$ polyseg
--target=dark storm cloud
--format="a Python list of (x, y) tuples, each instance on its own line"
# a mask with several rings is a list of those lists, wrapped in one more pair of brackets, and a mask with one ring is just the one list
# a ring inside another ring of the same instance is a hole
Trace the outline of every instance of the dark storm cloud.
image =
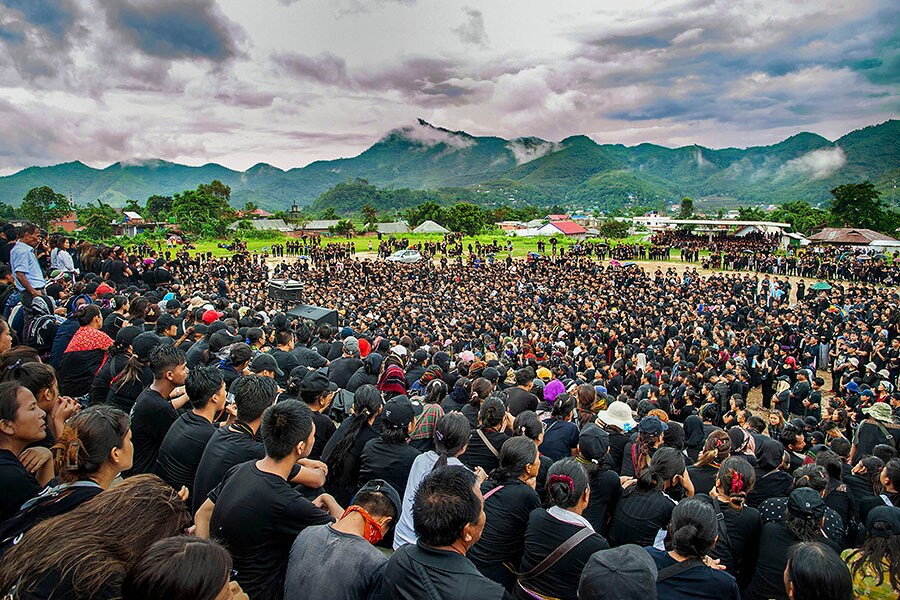
[(239, 52), (237, 38), (242, 35), (241, 29), (221, 12), (213, 0), (123, 0), (105, 5), (108, 25), (145, 54), (166, 59), (203, 59), (221, 63), (235, 57)]
[(0, 0), (0, 5), (16, 13), (29, 23), (44, 30), (57, 38), (61, 38), (66, 34), (73, 22), (77, 12), (73, 0)]
[[(72, 33), (77, 27), (79, 12), (73, 0), (0, 0), (0, 16), (3, 20), (0, 30), (0, 63), (12, 66), (20, 78), (29, 81), (39, 78), (53, 78), (59, 71), (60, 67), (68, 64)], [(12, 81), (4, 81), (8, 86)]]

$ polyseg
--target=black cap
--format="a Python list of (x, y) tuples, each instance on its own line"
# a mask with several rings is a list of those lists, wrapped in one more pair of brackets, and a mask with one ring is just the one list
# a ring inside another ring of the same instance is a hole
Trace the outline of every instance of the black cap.
[(582, 430), (579, 437), (578, 444), (580, 451), (584, 458), (593, 462), (598, 463), (606, 456), (609, 448), (609, 437), (608, 433), (593, 423), (588, 423)]
[(413, 355), (413, 361), (417, 363), (421, 363), (425, 361), (430, 357), (427, 351), (423, 349), (417, 349)]
[(241, 342), (242, 343), (236, 343), (231, 347), (229, 355), (232, 364), (240, 364), (250, 360), (253, 355), (253, 352), (249, 345)]
[(482, 377), (496, 384), (500, 377), (499, 371), (493, 367), (488, 367), (483, 370)]
[(139, 336), (142, 332), (141, 328), (134, 326), (124, 326), (117, 332), (115, 340), (118, 345), (124, 348), (133, 344), (134, 339)]
[(258, 373), (266, 370), (274, 372), (277, 376), (284, 376), (283, 372), (279, 367), (274, 357), (268, 354), (260, 354), (251, 360), (250, 368), (253, 372)]
[[(381, 493), (388, 497), (395, 509), (396, 515), (394, 522), (396, 523), (402, 511), (402, 501), (397, 491), (388, 483), (381, 479), (372, 479), (357, 491), (357, 496), (361, 493)], [(355, 496), (352, 502), (355, 502), (356, 498)]]
[(884, 505), (871, 509), (866, 520), (866, 529), (870, 535), (881, 537), (891, 537), (896, 535), (900, 535), (900, 507)]
[(812, 488), (805, 487), (793, 490), (790, 494), (788, 504), (788, 510), (794, 516), (806, 519), (820, 519), (824, 517), (826, 506), (824, 501), (820, 493)]
[(159, 336), (152, 332), (145, 332), (140, 334), (133, 339), (131, 344), (133, 353), (141, 360), (147, 360), (152, 350), (162, 343)]
[(321, 393), (325, 391), (335, 391), (339, 388), (335, 383), (330, 381), (327, 376), (318, 371), (309, 371), (302, 381), (300, 387), (301, 391), (317, 393)]
[(403, 402), (396, 399), (392, 399), (384, 405), (382, 413), (382, 423), (393, 428), (406, 428), (415, 419), (415, 414), (412, 406), (409, 401)]
[(590, 556), (581, 574), (577, 593), (579, 600), (632, 600), (636, 598), (643, 600), (656, 600), (657, 596), (656, 582), (658, 571), (655, 561), (645, 549), (633, 544), (628, 544), (618, 547), (599, 551)]
[(211, 334), (209, 342), (209, 348), (213, 353), (217, 352), (223, 348), (230, 345), (241, 341), (241, 337), (230, 335), (226, 330), (221, 330)]
[(176, 324), (174, 317), (166, 313), (162, 313), (159, 317), (157, 321), (157, 330), (164, 330)]

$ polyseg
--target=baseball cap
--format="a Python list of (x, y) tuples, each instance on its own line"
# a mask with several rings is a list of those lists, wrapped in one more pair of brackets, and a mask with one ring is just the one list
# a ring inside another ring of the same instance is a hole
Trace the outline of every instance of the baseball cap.
[(578, 445), (580, 451), (584, 458), (598, 464), (604, 458), (608, 451), (609, 447), (609, 437), (608, 433), (593, 423), (588, 423), (582, 430), (579, 436)]
[(260, 354), (251, 360), (250, 368), (253, 372), (258, 373), (265, 371), (271, 371), (279, 376), (283, 376), (284, 372), (281, 370), (273, 356), (266, 354)]
[(551, 371), (545, 367), (539, 367), (536, 372), (537, 377), (545, 382), (550, 380), (553, 376)]
[(426, 350), (420, 348), (415, 351), (413, 355), (413, 361), (418, 362), (416, 363), (421, 363), (428, 359), (429, 355)]
[(410, 402), (399, 401), (396, 399), (390, 399), (384, 406), (382, 413), (382, 423), (393, 428), (405, 428), (414, 420), (415, 414), (412, 406)]
[(644, 433), (649, 433), (655, 435), (659, 435), (668, 429), (668, 424), (662, 421), (657, 416), (645, 416), (640, 422), (638, 426), (638, 431)]
[(871, 509), (866, 520), (866, 529), (869, 534), (880, 537), (891, 537), (896, 535), (900, 535), (900, 507), (884, 505)]
[(300, 390), (308, 392), (319, 393), (326, 391), (335, 391), (339, 388), (335, 383), (330, 381), (327, 376), (318, 371), (313, 370), (308, 372), (300, 384)]
[(791, 514), (797, 517), (808, 519), (821, 519), (825, 514), (826, 505), (820, 493), (812, 488), (805, 487), (793, 490), (790, 495), (788, 501), (788, 509)]
[(402, 357), (407, 355), (408, 352), (406, 347), (398, 344), (391, 348), (390, 351), (395, 354)]
[(222, 317), (225, 314), (214, 310), (210, 309), (205, 312), (202, 317), (203, 322), (208, 325)]
[(133, 353), (140, 359), (144, 360), (148, 359), (151, 352), (155, 348), (161, 343), (161, 338), (152, 332), (145, 332), (138, 335), (133, 339), (131, 344)]
[(157, 320), (157, 329), (165, 330), (172, 326), (176, 324), (175, 318), (166, 313), (162, 313)]
[(581, 574), (578, 589), (578, 599), (583, 600), (631, 600), (638, 598), (645, 600), (656, 600), (657, 596), (656, 580), (658, 575), (658, 570), (654, 561), (646, 550), (634, 544), (628, 544), (618, 547), (599, 551), (590, 556)]
[[(399, 518), (402, 510), (402, 501), (397, 491), (388, 483), (381, 479), (373, 479), (360, 488), (357, 494), (364, 493), (381, 493), (388, 497), (395, 509), (396, 514), (395, 521)], [(355, 495), (353, 501), (355, 501)]]
[(241, 342), (233, 345), (230, 350), (229, 357), (232, 364), (240, 364), (250, 360), (253, 354), (252, 350), (248, 344)]
[(343, 343), (343, 348), (344, 352), (354, 356), (358, 355), (360, 351), (358, 339), (351, 335), (344, 338)]

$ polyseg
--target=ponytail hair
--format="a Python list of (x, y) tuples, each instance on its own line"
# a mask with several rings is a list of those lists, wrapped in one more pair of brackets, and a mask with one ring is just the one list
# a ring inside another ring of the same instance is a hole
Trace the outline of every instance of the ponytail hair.
[(355, 444), (359, 433), (372, 417), (378, 414), (382, 407), (383, 403), (381, 392), (374, 386), (369, 383), (361, 386), (356, 390), (352, 409), (354, 418), (346, 421), (346, 431), (334, 448), (325, 462), (328, 466), (328, 480), (337, 481), (340, 477), (345, 466), (346, 458)]
[(470, 395), (469, 404), (475, 407), (479, 407), (483, 401), (488, 397), (493, 388), (492, 384), (485, 378), (481, 377), (476, 379), (472, 382)]
[(548, 471), (546, 487), (547, 493), (547, 501), (550, 506), (557, 506), (561, 508), (570, 508), (576, 505), (584, 494), (589, 484), (588, 476), (583, 466), (574, 459), (568, 458), (555, 462)]
[(681, 555), (690, 558), (702, 559), (715, 544), (717, 533), (717, 518), (713, 507), (707, 502), (698, 498), (687, 498), (678, 503), (673, 510), (668, 528), (669, 537), (672, 548)]
[(699, 467), (711, 465), (719, 464), (730, 456), (732, 447), (731, 440), (728, 434), (724, 431), (717, 429), (710, 433), (705, 442), (702, 450), (695, 465)]
[(538, 457), (538, 450), (532, 440), (522, 436), (514, 436), (504, 442), (501, 448), (499, 458), (499, 465), (490, 473), (489, 480), (493, 486), (501, 485), (510, 480), (519, 477), (525, 470), (527, 466), (534, 463)]
[(44, 390), (50, 388), (56, 384), (56, 377), (54, 368), (48, 364), (36, 362), (21, 363), (23, 364), (11, 370), (12, 377), (24, 387), (28, 389), (37, 397)]
[(448, 457), (458, 455), (467, 445), (471, 435), (471, 426), (467, 417), (459, 412), (451, 412), (439, 418), (434, 427), (434, 438), (435, 450), (439, 456), (433, 468), (435, 470), (447, 465)]
[(490, 397), (483, 402), (479, 414), (479, 418), (481, 429), (491, 428), (495, 427), (503, 422), (506, 412), (506, 408), (502, 400), (496, 397)]
[(526, 410), (516, 416), (513, 425), (514, 435), (526, 437), (534, 442), (538, 440), (543, 433), (544, 427), (542, 423), (534, 411)]
[(747, 496), (755, 485), (756, 478), (755, 471), (745, 459), (737, 456), (726, 458), (717, 474), (717, 481), (721, 487), (721, 493), (728, 497), (729, 506), (737, 510), (742, 510)]
[(672, 447), (662, 446), (654, 454), (647, 467), (641, 472), (637, 480), (636, 489), (644, 491), (657, 490), (663, 490), (666, 483), (685, 471), (685, 462), (684, 455)]
[(55, 457), (57, 477), (64, 483), (72, 483), (86, 479), (98, 472), (104, 463), (109, 459), (110, 453), (114, 448), (123, 448), (129, 427), (129, 416), (122, 411), (107, 405), (95, 405), (81, 411), (69, 420), (56, 444), (52, 448)]
[(575, 399), (571, 394), (565, 393), (560, 393), (554, 400), (551, 412), (551, 417), (558, 420), (566, 420), (570, 418), (577, 405)]
[(119, 373), (114, 376), (111, 382), (111, 386), (115, 391), (119, 391), (127, 384), (138, 382), (143, 374), (145, 369), (149, 364), (149, 360), (140, 358), (136, 353), (132, 353), (129, 357), (125, 365)]

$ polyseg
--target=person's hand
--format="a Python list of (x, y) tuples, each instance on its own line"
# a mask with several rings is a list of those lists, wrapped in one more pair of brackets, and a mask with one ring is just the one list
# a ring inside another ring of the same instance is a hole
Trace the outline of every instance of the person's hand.
[(336, 502), (334, 498), (330, 494), (324, 493), (315, 498), (312, 502), (313, 505), (327, 510), (327, 506), (328, 506), (330, 502)]
[(228, 584), (226, 594), (226, 599), (233, 600), (249, 600), (249, 596), (244, 592), (237, 581), (231, 580)]
[(310, 459), (302, 459), (298, 463), (307, 468), (321, 470), (327, 474), (328, 470), (327, 464), (321, 461)]
[(187, 502), (189, 495), (189, 491), (186, 486), (182, 486), (177, 493), (178, 498), (183, 502)]
[(60, 396), (54, 405), (51, 409), (51, 416), (54, 420), (57, 417), (61, 417), (63, 421), (65, 421), (80, 410), (80, 404), (73, 398), (66, 396)]
[(185, 388), (186, 387), (182, 385), (175, 388), (174, 388), (169, 397), (171, 399), (177, 398), (185, 394), (186, 393)]
[(51, 451), (44, 447), (32, 447), (25, 450), (19, 455), (19, 459), (27, 471), (33, 474), (42, 468), (47, 462), (52, 460), (53, 456)]
[(66, 308), (63, 306), (59, 306), (61, 307), (57, 307), (54, 311), (54, 314), (65, 317), (66, 315)]
[(720, 559), (714, 559), (708, 556), (704, 556), (703, 563), (708, 567), (717, 570), (725, 570), (726, 566), (720, 563)]
[(623, 490), (628, 488), (635, 484), (636, 484), (637, 480), (633, 477), (627, 476), (620, 476), (620, 485), (622, 486)]
[(477, 482), (479, 486), (487, 479), (487, 474), (481, 466), (477, 466), (474, 471), (476, 475)]

